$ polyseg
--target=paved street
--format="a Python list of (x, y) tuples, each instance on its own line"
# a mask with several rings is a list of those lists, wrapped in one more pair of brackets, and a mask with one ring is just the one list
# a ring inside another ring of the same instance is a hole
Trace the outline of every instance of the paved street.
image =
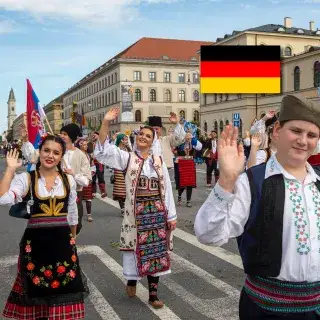
[[(91, 294), (87, 300), (87, 314), (86, 319), (91, 320), (121, 319), (140, 320), (161, 319), (165, 320), (194, 319), (199, 320), (212, 319), (219, 320), (226, 319), (230, 320), (237, 319), (238, 300), (243, 280), (242, 266), (234, 240), (222, 248), (207, 247), (198, 243), (194, 235), (193, 226), (194, 218), (198, 209), (211, 190), (205, 187), (205, 166), (198, 166), (197, 172), (198, 188), (194, 190), (192, 208), (188, 208), (184, 205), (178, 208), (178, 228), (175, 232), (174, 243), (175, 247), (172, 256), (172, 274), (160, 279), (159, 292), (159, 297), (165, 301), (166, 307), (161, 310), (155, 310), (148, 306), (148, 292), (146, 278), (138, 286), (136, 298), (130, 299), (125, 295), (125, 281), (122, 276), (121, 255), (117, 247), (120, 232), (121, 216), (117, 203), (108, 198), (102, 200), (98, 198), (93, 201), (93, 223), (84, 222), (83, 230), (77, 240), (82, 268), (88, 278)], [(9, 217), (8, 208), (0, 207), (0, 214), (2, 218), (0, 228), (1, 255), (0, 264), (0, 308), (2, 309), (14, 280), (16, 269), (18, 245), (26, 223), (27, 222)], [(0, 172), (4, 172), (4, 161), (0, 159)], [(106, 170), (106, 182), (109, 183), (110, 172)], [(108, 197), (112, 196), (112, 184), (108, 189)]]

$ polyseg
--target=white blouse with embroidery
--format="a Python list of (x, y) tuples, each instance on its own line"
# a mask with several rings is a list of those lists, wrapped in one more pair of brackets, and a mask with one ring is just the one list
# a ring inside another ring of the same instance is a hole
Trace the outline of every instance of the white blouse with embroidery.
[[(99, 141), (96, 145), (94, 154), (97, 161), (114, 169), (123, 171), (127, 169), (127, 167), (130, 155), (128, 152), (122, 150), (114, 145), (109, 143), (107, 138), (103, 146)], [(165, 204), (168, 211), (168, 221), (172, 221), (177, 219), (176, 209), (172, 189), (171, 182), (167, 168), (163, 161), (162, 168), (164, 177), (165, 191)], [(141, 174), (149, 178), (153, 177), (158, 178), (157, 174), (152, 164), (152, 158), (150, 155), (144, 162)]]
[[(309, 164), (307, 166), (308, 173), (303, 183), (300, 182), (294, 177), (284, 170), (277, 160), (274, 154), (267, 163), (266, 170), (265, 179), (272, 175), (283, 174), (285, 183), (285, 202), (283, 222), (282, 258), (281, 271), (277, 278), (283, 281), (300, 282), (306, 281), (311, 282), (320, 281), (320, 193), (315, 184), (320, 178)], [(220, 246), (228, 242), (229, 238), (234, 238), (240, 236), (243, 232), (250, 213), (251, 196), (249, 182), (246, 174), (244, 172), (237, 180), (233, 194), (228, 192), (221, 188), (218, 182), (207, 199), (198, 212), (195, 221), (195, 232), (198, 239), (201, 243), (211, 245)]]
[[(15, 175), (10, 185), (9, 191), (3, 195), (0, 199), (0, 205), (11, 206), (17, 203), (21, 202), (26, 195), (28, 191), (29, 187), (29, 179), (27, 173), (23, 172)], [(72, 176), (68, 175), (70, 187), (70, 193), (68, 203), (68, 213), (67, 217), (69, 225), (73, 226), (78, 224), (78, 212), (76, 200), (77, 200), (76, 186), (76, 182)], [(46, 183), (44, 178), (40, 177), (38, 180), (38, 191), (40, 197), (45, 197), (64, 196), (64, 186), (61, 177), (57, 176), (54, 186), (50, 192), (46, 189)]]

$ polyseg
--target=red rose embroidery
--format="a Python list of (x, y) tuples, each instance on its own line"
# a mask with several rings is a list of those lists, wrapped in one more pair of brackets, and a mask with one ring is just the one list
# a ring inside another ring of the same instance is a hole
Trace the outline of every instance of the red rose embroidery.
[(32, 278), (33, 283), (36, 285), (38, 285), (40, 282), (40, 278), (37, 276), (36, 276)]
[(29, 262), (26, 267), (28, 269), (26, 270), (32, 271), (35, 267), (35, 265), (33, 263)]
[(71, 269), (69, 274), (71, 278), (75, 278), (76, 274), (76, 272), (72, 270)]
[(71, 259), (74, 263), (77, 259), (76, 255), (72, 255)]
[(51, 287), (54, 289), (61, 287), (60, 286), (60, 282), (56, 280), (55, 280), (51, 283)]
[(28, 254), (29, 253), (31, 252), (31, 246), (30, 245), (26, 245), (25, 250)]
[(52, 271), (50, 270), (45, 270), (44, 273), (45, 277), (49, 278), (52, 277)]
[(57, 273), (61, 274), (65, 273), (66, 269), (64, 266), (58, 266), (57, 271)]
[(70, 245), (75, 245), (75, 239), (73, 238), (71, 238), (70, 243)]

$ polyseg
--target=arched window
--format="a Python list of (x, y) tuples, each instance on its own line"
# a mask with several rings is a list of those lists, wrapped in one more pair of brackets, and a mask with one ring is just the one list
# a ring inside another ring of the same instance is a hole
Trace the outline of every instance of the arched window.
[(168, 89), (166, 89), (165, 92), (164, 96), (165, 94), (165, 102), (171, 102), (171, 91)]
[(294, 70), (294, 91), (296, 91), (300, 90), (300, 69), (297, 65)]
[(284, 52), (284, 56), (288, 56), (286, 57), (292, 56), (292, 49), (289, 47), (285, 47)]
[(226, 120), (225, 123), (226, 126), (229, 125), (229, 120)]
[(214, 129), (218, 134), (218, 122), (216, 121), (214, 121)]
[(196, 90), (193, 92), (193, 100), (194, 102), (198, 102), (199, 100), (199, 92), (200, 91)]
[(156, 90), (155, 89), (151, 89), (150, 92), (149, 101), (154, 102), (156, 101)]
[(208, 130), (208, 126), (207, 122), (204, 122), (204, 131), (207, 132)]
[(184, 90), (180, 90), (179, 93), (179, 102), (185, 102), (185, 91)]
[(114, 92), (111, 92), (112, 102), (113, 104), (114, 102)]
[(314, 87), (320, 87), (320, 65), (319, 61), (316, 61), (314, 64)]
[(260, 117), (261, 120), (266, 114), (264, 113), (262, 113)]
[(141, 112), (141, 110), (136, 110), (135, 113), (135, 121), (137, 122), (141, 122), (142, 117)]
[(183, 117), (181, 118), (185, 119), (185, 111), (183, 110), (182, 109), (179, 113), (180, 117)]
[(140, 89), (136, 89), (135, 92), (135, 101), (141, 101), (141, 90)]
[(194, 116), (193, 120), (198, 123), (199, 123), (200, 117), (199, 111), (197, 110), (194, 111)]
[(240, 119), (239, 134), (239, 138), (242, 138), (243, 135), (242, 134), (243, 128), (243, 124), (242, 119)]
[(222, 133), (224, 126), (224, 124), (222, 120), (220, 122), (220, 128), (219, 126), (220, 131), (220, 135)]

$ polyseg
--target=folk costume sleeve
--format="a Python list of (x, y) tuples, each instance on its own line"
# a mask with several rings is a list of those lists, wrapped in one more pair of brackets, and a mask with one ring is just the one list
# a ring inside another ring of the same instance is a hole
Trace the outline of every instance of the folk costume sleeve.
[(200, 151), (202, 148), (202, 143), (198, 140), (195, 138), (194, 137), (191, 141), (192, 146), (195, 150)]
[(70, 193), (68, 203), (68, 212), (67, 219), (70, 226), (74, 226), (78, 224), (78, 214), (77, 201), (76, 182), (74, 178), (72, 176), (68, 175), (69, 182), (70, 188)]
[(172, 135), (170, 137), (170, 143), (171, 147), (176, 147), (180, 145), (184, 142), (186, 134), (186, 133), (183, 127), (179, 124), (177, 124)]
[(165, 164), (164, 162), (162, 165), (165, 189), (165, 205), (168, 212), (168, 222), (173, 221), (177, 219), (176, 209), (174, 200), (171, 182), (167, 167)]
[(35, 150), (33, 144), (28, 141), (23, 143), (21, 148), (22, 154), (27, 161), (32, 163), (36, 163), (39, 155), (38, 150)]
[(7, 192), (1, 197), (0, 198), (0, 205), (7, 206), (11, 206), (22, 201), (23, 197), (27, 194), (29, 186), (29, 176), (28, 174), (24, 172), (25, 173), (15, 174), (15, 175), (10, 185), (8, 192)]
[(78, 185), (82, 186), (83, 187), (87, 187), (92, 179), (91, 171), (90, 166), (89, 160), (83, 152), (81, 152), (81, 161), (80, 172), (79, 174), (75, 174), (74, 178)]
[(243, 232), (250, 213), (251, 197), (249, 182), (246, 174), (239, 175), (239, 177), (235, 185), (234, 193), (232, 194), (225, 191), (221, 188), (218, 182), (203, 205), (198, 212), (195, 221), (194, 229), (199, 242), (210, 245), (220, 246), (227, 243), (230, 238), (234, 238), (240, 236)]
[(111, 168), (123, 171), (126, 170), (128, 163), (130, 155), (128, 152), (122, 150), (114, 145), (110, 144), (108, 139), (108, 137), (103, 145), (99, 141), (97, 142), (94, 154), (97, 161), (101, 163), (110, 167)]

